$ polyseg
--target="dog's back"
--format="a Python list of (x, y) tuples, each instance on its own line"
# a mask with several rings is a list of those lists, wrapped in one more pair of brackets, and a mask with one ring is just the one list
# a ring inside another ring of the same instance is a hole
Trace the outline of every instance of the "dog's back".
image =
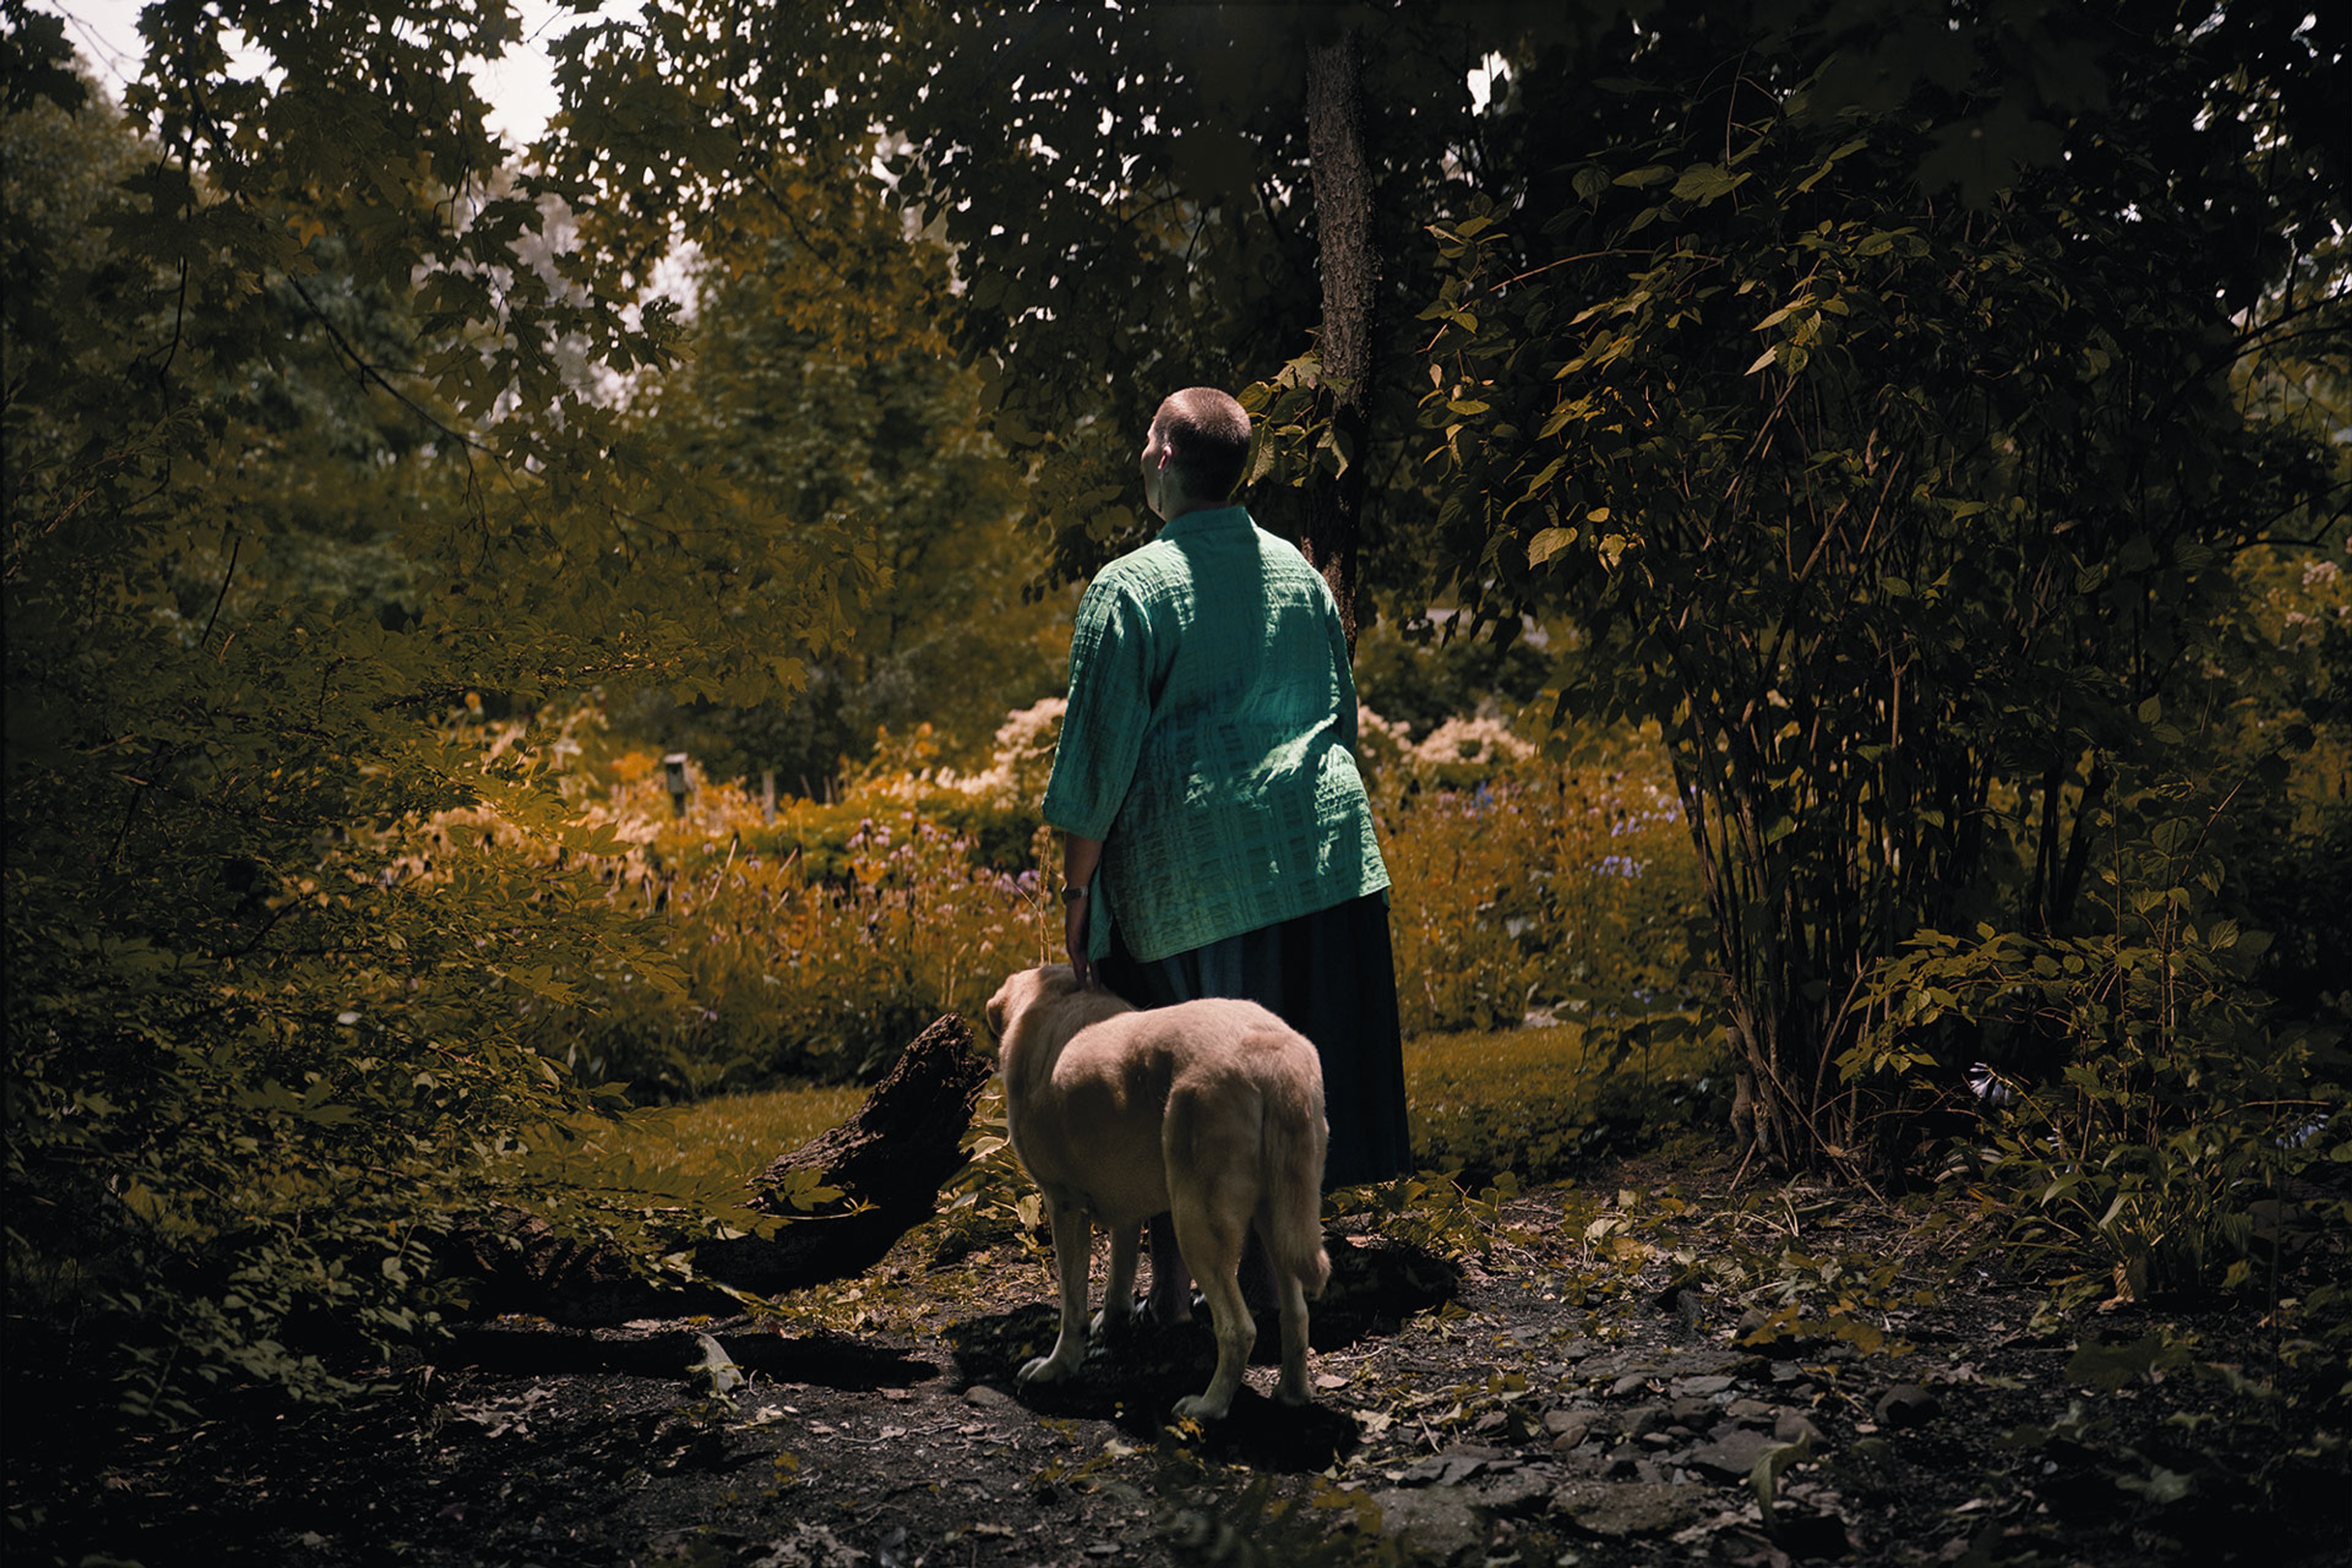
[(1320, 1226), (1320, 1189), (1328, 1138), (1319, 1056), (1312, 1043), (1258, 1004), (1233, 999), (1203, 999), (1143, 1013), (1118, 1021), (1150, 1034), (1174, 1059), (1162, 1143), (1174, 1186), (1179, 1166), (1187, 1166), (1202, 1185), (1253, 1188), (1255, 1215), (1277, 1275), (1296, 1278), (1309, 1298), (1319, 1294), (1330, 1273)]

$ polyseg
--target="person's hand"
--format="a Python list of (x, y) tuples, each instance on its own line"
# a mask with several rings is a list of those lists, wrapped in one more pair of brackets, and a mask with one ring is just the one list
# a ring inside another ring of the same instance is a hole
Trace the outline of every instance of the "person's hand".
[(1082, 889), (1077, 897), (1065, 902), (1065, 936), (1066, 952), (1080, 988), (1087, 989), (1092, 985), (1091, 967), (1088, 959), (1090, 896)]
[(1103, 842), (1066, 833), (1063, 836), (1063, 894), (1066, 949), (1080, 989), (1090, 988), (1096, 981), (1088, 955), (1090, 931), (1090, 896), (1104, 851)]

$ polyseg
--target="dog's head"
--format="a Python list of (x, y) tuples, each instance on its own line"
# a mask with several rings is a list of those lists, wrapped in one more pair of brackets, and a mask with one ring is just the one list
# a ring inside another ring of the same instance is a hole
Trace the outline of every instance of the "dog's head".
[(1073, 968), (1067, 963), (1053, 963), (1017, 972), (1005, 980), (986, 1005), (987, 1022), (1000, 1041), (1000, 1070), (1003, 1065), (1013, 1032), (1024, 1014), (1042, 1000), (1075, 994), (1079, 989)]

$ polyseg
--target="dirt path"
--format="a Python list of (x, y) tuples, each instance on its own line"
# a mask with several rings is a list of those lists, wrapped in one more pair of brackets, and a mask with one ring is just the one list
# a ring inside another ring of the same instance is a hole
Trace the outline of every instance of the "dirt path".
[(1016, 1241), (945, 1260), (919, 1231), (866, 1279), (795, 1300), (782, 1321), (649, 1321), (592, 1333), (510, 1320), (470, 1329), (376, 1410), (205, 1431), (129, 1453), (59, 1504), (41, 1535), (73, 1561), (88, 1551), (145, 1563), (725, 1564), (734, 1568), (915, 1568), (930, 1565), (1790, 1563), (2110, 1564), (2341, 1562), (2342, 1457), (2308, 1404), (2281, 1399), (2293, 1359), (2256, 1365), (2260, 1324), (2221, 1317), (2171, 1322), (2201, 1353), (2163, 1351), (2154, 1320), (2114, 1313), (2088, 1328), (2039, 1321), (2037, 1293), (1927, 1259), (1892, 1218), (1816, 1216), (1818, 1267), (1850, 1271), (1858, 1310), (1832, 1317), (1834, 1280), (1775, 1333), (1683, 1243), (1723, 1222), (1721, 1169), (1683, 1184), (1633, 1168), (1602, 1190), (1547, 1186), (1510, 1201), (1459, 1264), (1360, 1218), (1334, 1232), (1335, 1281), (1315, 1314), (1317, 1403), (1300, 1412), (1270, 1402), (1273, 1324), (1263, 1323), (1253, 1389), (1211, 1430), (1171, 1426), (1168, 1406), (1202, 1384), (1213, 1356), (1203, 1327), (1140, 1333), (1098, 1348), (1076, 1385), (1016, 1392), (1013, 1370), (1052, 1338), (1047, 1266)]

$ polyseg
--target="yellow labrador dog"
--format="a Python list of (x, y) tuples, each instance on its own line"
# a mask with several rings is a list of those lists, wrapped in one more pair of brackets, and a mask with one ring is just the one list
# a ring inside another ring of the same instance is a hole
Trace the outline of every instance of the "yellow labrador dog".
[(1114, 1311), (1129, 1311), (1141, 1223), (1160, 1212), (1171, 1212), (1179, 1247), (1208, 1301), (1219, 1352), (1208, 1389), (1175, 1405), (1180, 1418), (1223, 1418), (1240, 1387), (1255, 1331), (1237, 1279), (1245, 1234), (1256, 1228), (1276, 1279), (1283, 1347), (1276, 1396), (1288, 1405), (1307, 1402), (1307, 1298), (1319, 1294), (1330, 1272), (1320, 1227), (1320, 1187), (1328, 1136), (1319, 1060), (1314, 1045), (1255, 1003), (1218, 999), (1139, 1011), (1104, 989), (1080, 989), (1068, 964), (1051, 964), (1011, 975), (988, 1004), (989, 1021), (998, 1033), (1011, 1142), (1047, 1200), (1060, 1288), (1060, 1331), (1052, 1351), (1020, 1369), (1021, 1382), (1054, 1383), (1073, 1374), (1084, 1361), (1093, 1225), (1099, 1221), (1112, 1239), (1105, 1309), (1091, 1324), (1098, 1331)]

